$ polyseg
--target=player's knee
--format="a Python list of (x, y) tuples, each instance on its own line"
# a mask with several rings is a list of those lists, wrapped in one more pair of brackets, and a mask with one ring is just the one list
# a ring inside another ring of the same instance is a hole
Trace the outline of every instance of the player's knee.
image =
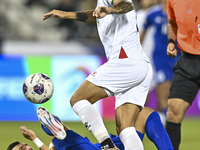
[(116, 127), (117, 134), (119, 134), (121, 132), (119, 127)]
[(175, 114), (170, 108), (169, 110), (169, 106), (166, 114), (167, 116), (167, 121), (173, 122), (174, 119), (175, 121)]
[(122, 122), (118, 121), (116, 121), (116, 130), (119, 135), (122, 130)]
[(136, 128), (140, 127), (138, 128), (143, 127), (141, 128), (145, 127), (147, 118), (148, 118), (151, 113), (155, 111), (153, 109), (148, 107), (144, 107), (140, 113), (139, 114), (136, 120), (135, 126)]
[(183, 111), (177, 107), (178, 106), (173, 104), (175, 103), (172, 103), (168, 102), (167, 117), (167, 121), (178, 123), (180, 123), (181, 122), (184, 115)]
[(119, 126), (117, 126), (116, 129), (118, 136), (120, 134), (123, 129), (125, 129), (125, 127)]
[(75, 101), (75, 96), (73, 94), (71, 98), (70, 99), (70, 103), (72, 107), (76, 102)]
[(119, 123), (121, 124), (117, 124), (116, 126), (116, 130), (118, 134), (120, 134), (122, 130), (128, 127), (131, 127), (131, 125), (123, 124)]
[(77, 92), (75, 92), (70, 99), (70, 103), (72, 107), (76, 102), (77, 102), (83, 99), (82, 95), (81, 97), (82, 94)]

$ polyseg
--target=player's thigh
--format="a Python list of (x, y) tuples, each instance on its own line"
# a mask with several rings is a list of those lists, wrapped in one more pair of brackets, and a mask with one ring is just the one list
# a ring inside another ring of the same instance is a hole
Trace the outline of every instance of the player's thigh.
[(108, 96), (105, 90), (101, 87), (97, 86), (94, 84), (86, 80), (79, 86), (79, 87), (75, 92), (71, 98), (70, 101), (71, 106), (72, 106), (77, 102), (84, 99), (88, 100), (89, 102), (93, 104), (94, 103), (100, 99), (104, 98)]
[(171, 85), (171, 81), (167, 80), (169, 81), (166, 81), (157, 85), (156, 88), (155, 88), (158, 99), (158, 101), (161, 103), (159, 104), (166, 107), (167, 105), (167, 101), (169, 94), (169, 90)]
[(157, 106), (160, 107), (166, 107), (167, 103), (167, 101), (169, 93), (169, 88), (170, 88), (173, 75), (173, 71), (171, 66), (171, 68), (167, 67), (162, 66), (164, 65), (159, 66), (163, 68), (158, 68), (154, 73), (154, 78), (156, 82), (156, 88), (155, 88), (159, 103), (160, 102), (162, 102), (158, 104), (162, 106)]
[(138, 85), (122, 93), (118, 93), (116, 96), (115, 108), (116, 114), (116, 123), (118, 135), (124, 128), (128, 127), (135, 126), (136, 119), (142, 107), (144, 107), (144, 106), (147, 96), (149, 90), (150, 84), (152, 77), (152, 70), (151, 66), (149, 66), (148, 73), (146, 76), (146, 78)]
[(117, 131), (117, 132), (119, 135), (121, 131), (127, 127), (130, 127), (135, 126), (135, 122), (138, 115), (140, 111), (141, 107), (137, 105), (129, 103), (126, 103), (118, 107), (115, 111), (115, 116)]
[(150, 63), (149, 65), (148, 72), (143, 80), (143, 81), (138, 84), (133, 86), (127, 90), (120, 93), (118, 93), (115, 95), (116, 99), (115, 104), (115, 109), (116, 109), (120, 106), (126, 103), (129, 103), (143, 107), (146, 101), (148, 92), (149, 92), (150, 85), (153, 73)]
[(167, 116), (167, 121), (173, 122), (176, 123), (181, 123), (181, 121), (182, 121), (185, 114), (190, 105), (190, 104), (182, 99), (176, 98), (171, 98), (173, 99), (168, 99), (168, 103)]
[(169, 90), (171, 85), (171, 81), (169, 80), (168, 80), (164, 82), (159, 84), (156, 86), (156, 90), (157, 94), (163, 94), (164, 96), (164, 93), (167, 94), (168, 97)]

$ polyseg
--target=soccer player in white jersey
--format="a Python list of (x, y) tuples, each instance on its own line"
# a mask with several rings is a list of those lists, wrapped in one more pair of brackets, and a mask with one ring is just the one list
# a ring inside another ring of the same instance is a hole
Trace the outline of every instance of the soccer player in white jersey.
[(138, 115), (144, 105), (152, 77), (152, 68), (147, 57), (143, 51), (139, 41), (139, 35), (134, 7), (132, 0), (98, 0), (96, 9), (76, 12), (65, 12), (57, 10), (54, 10), (44, 15), (42, 20), (45, 20), (51, 17), (55, 17), (63, 19), (71, 19), (86, 22), (97, 23), (97, 26), (100, 38), (105, 49), (105, 51), (108, 61), (87, 77), (86, 79), (74, 93), (70, 100), (70, 104), (88, 130), (91, 131), (101, 145), (103, 150), (116, 150), (118, 149), (111, 140), (99, 113), (92, 104), (101, 99), (112, 95), (116, 97), (115, 107), (116, 129), (122, 142), (125, 146), (125, 150), (144, 150), (142, 143), (137, 134), (135, 128), (135, 122)]

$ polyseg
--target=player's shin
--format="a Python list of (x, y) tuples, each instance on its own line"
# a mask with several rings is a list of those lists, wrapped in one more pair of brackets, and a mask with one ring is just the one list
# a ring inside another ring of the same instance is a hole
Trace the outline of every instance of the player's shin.
[(103, 147), (108, 146), (109, 148), (113, 148), (114, 146), (114, 145), (107, 131), (103, 122), (102, 118), (99, 113), (95, 108), (89, 101), (85, 100), (82, 100), (74, 104), (73, 109), (77, 115), (78, 115), (85, 126), (89, 131), (91, 131), (101, 145)]
[(149, 139), (155, 144), (158, 149), (159, 150), (173, 150), (172, 144), (168, 135), (162, 123), (158, 113), (155, 111), (151, 113), (147, 119), (146, 124), (146, 134)]
[(129, 128), (125, 128), (124, 131), (123, 129), (119, 135), (120, 138), (123, 144), (124, 144), (125, 150), (144, 150), (142, 142), (139, 137), (135, 129), (135, 127), (127, 127)]

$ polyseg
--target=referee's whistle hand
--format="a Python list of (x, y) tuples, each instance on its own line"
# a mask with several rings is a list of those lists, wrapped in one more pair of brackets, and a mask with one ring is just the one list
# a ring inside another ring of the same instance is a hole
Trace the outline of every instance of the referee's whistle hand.
[(176, 58), (177, 54), (177, 50), (175, 49), (175, 45), (171, 43), (169, 43), (167, 47), (167, 54), (169, 57)]

